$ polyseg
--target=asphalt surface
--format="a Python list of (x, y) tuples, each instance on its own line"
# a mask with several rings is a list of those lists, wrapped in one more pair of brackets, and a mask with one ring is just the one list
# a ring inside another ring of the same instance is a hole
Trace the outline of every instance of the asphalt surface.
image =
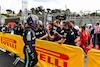
[(0, 52), (0, 67), (24, 67), (24, 64), (23, 63), (19, 61), (17, 65), (14, 65), (12, 64), (15, 59), (15, 58), (8, 55), (8, 54), (1, 51)]
[(85, 58), (84, 61), (84, 67), (86, 67), (86, 62), (87, 58)]

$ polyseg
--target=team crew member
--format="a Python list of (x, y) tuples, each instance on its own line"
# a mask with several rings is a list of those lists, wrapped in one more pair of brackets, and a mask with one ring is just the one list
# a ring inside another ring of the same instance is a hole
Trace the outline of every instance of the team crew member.
[[(41, 37), (42, 37), (48, 34), (48, 30), (43, 26), (45, 25), (42, 25), (41, 30)], [(44, 38), (43, 40), (47, 40), (46, 39), (48, 40), (48, 38)]]
[(75, 21), (74, 23), (74, 21), (70, 21), (70, 23), (72, 27), (72, 31), (74, 32), (75, 36), (75, 41), (73, 42), (78, 43), (76, 42), (80, 40), (80, 39), (78, 30), (74, 28)]
[(60, 21), (61, 20), (55, 20), (53, 26), (53, 33), (55, 34), (51, 35), (49, 33), (49, 39), (52, 41), (56, 41), (60, 40), (60, 37), (57, 36), (57, 33), (61, 34)]
[(8, 33), (11, 33), (12, 28), (10, 24), (8, 27)]
[(70, 23), (72, 23), (74, 28), (79, 31), (79, 27), (76, 25), (74, 20), (70, 20)]
[(89, 33), (85, 30), (85, 26), (82, 26), (82, 32), (80, 34), (81, 43), (80, 46), (86, 53), (88, 52), (87, 47), (89, 43), (88, 44), (88, 40), (92, 37), (89, 36)]
[(35, 32), (36, 34), (36, 38), (39, 39), (40, 37), (40, 29), (38, 28), (37, 27)]
[(35, 48), (35, 37), (36, 39), (35, 35), (35, 31), (34, 31), (36, 27), (35, 27), (34, 23), (36, 23), (38, 19), (39, 18), (34, 17), (34, 15), (31, 15), (29, 16), (27, 21), (28, 25), (25, 29), (25, 33), (24, 34), (23, 39), (25, 43), (24, 49), (25, 59), (25, 67), (34, 67), (38, 61), (37, 56), (37, 54)]
[(17, 30), (18, 26), (16, 22), (13, 29), (14, 30), (14, 34), (17, 34)]
[(16, 33), (17, 35), (21, 35), (22, 37), (23, 33), (23, 28), (21, 24), (19, 24), (17, 28)]
[(62, 44), (65, 43), (63, 44), (75, 45), (74, 41), (75, 39), (75, 35), (73, 31), (72, 31), (70, 27), (71, 27), (70, 23), (68, 22), (66, 22), (64, 27), (64, 29), (65, 27), (64, 34), (61, 40), (55, 42)]
[(40, 30), (39, 28), (39, 35), (40, 33), (39, 38), (45, 36), (48, 32), (46, 28), (44, 28), (44, 25), (39, 25)]
[(42, 39), (47, 38), (51, 41), (58, 41), (60, 39), (57, 35), (58, 32), (60, 35), (61, 30), (60, 25), (60, 21), (59, 20), (55, 20), (54, 23), (50, 23), (49, 25), (49, 29), (48, 33), (45, 33), (47, 34), (39, 39)]
[(56, 33), (59, 38), (62, 38), (64, 34), (64, 31), (67, 30), (63, 27), (65, 27), (65, 23), (69, 22), (68, 21), (64, 21), (63, 24), (61, 32), (60, 33), (62, 34)]
[(49, 33), (51, 36), (54, 35), (53, 28), (53, 23), (49, 23), (49, 31), (48, 31), (45, 29), (46, 34), (43, 36), (39, 38), (42, 39), (47, 39), (48, 41), (49, 37)]

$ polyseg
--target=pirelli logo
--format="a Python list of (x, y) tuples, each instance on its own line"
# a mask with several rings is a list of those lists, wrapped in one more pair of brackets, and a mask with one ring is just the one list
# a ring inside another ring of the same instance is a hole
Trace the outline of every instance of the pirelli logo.
[(16, 49), (16, 41), (12, 39), (4, 37), (1, 37), (1, 43), (9, 47)]
[[(60, 53), (53, 51), (43, 48), (35, 46), (37, 47), (35, 47), (36, 49), (38, 58), (43, 61), (50, 64), (55, 66), (58, 67), (67, 67), (67, 62), (65, 62), (69, 60), (69, 56), (65, 54)], [(59, 65), (59, 63), (60, 63), (60, 64)]]

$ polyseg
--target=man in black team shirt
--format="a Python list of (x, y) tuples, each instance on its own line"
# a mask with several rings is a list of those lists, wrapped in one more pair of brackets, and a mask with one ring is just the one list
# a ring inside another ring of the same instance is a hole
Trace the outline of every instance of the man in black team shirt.
[(19, 23), (18, 27), (17, 28), (16, 33), (17, 35), (21, 35), (22, 37), (23, 33), (23, 28), (21, 24)]
[(39, 26), (38, 27), (35, 32), (36, 34), (36, 38), (39, 39), (45, 39), (44, 36), (47, 35), (47, 30), (42, 23), (37, 25)]
[(72, 27), (72, 31), (74, 32), (75, 36), (75, 42), (74, 40), (75, 43), (80, 40), (78, 29), (77, 31), (74, 27), (75, 22), (74, 21), (70, 21), (70, 23)]
[[(74, 41), (75, 39), (75, 35), (71, 28), (71, 26), (69, 22), (66, 22), (64, 27), (65, 31), (64, 29), (64, 34), (61, 40), (55, 42), (62, 44), (64, 44), (75, 45)], [(58, 33), (58, 35), (59, 35), (59, 34)]]
[(50, 23), (49, 26), (50, 24), (50, 28), (47, 34), (40, 38), (41, 39), (47, 38), (51, 41), (57, 41), (61, 39), (57, 36), (56, 32), (57, 33), (61, 34), (60, 21), (59, 20), (55, 20), (54, 23)]
[(53, 24), (53, 35), (49, 34), (49, 39), (52, 41), (57, 41), (61, 39), (57, 36), (57, 33), (61, 34), (60, 21), (61, 20), (55, 20)]
[(45, 35), (39, 38), (42, 39), (48, 39), (49, 37), (49, 33), (51, 36), (54, 35), (53, 28), (53, 23), (49, 23), (49, 31), (47, 31), (44, 27), (45, 33)]

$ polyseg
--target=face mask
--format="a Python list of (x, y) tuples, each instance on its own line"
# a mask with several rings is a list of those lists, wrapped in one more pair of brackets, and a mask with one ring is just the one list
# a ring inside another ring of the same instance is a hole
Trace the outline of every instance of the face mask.
[(55, 24), (54, 27), (57, 27)]

